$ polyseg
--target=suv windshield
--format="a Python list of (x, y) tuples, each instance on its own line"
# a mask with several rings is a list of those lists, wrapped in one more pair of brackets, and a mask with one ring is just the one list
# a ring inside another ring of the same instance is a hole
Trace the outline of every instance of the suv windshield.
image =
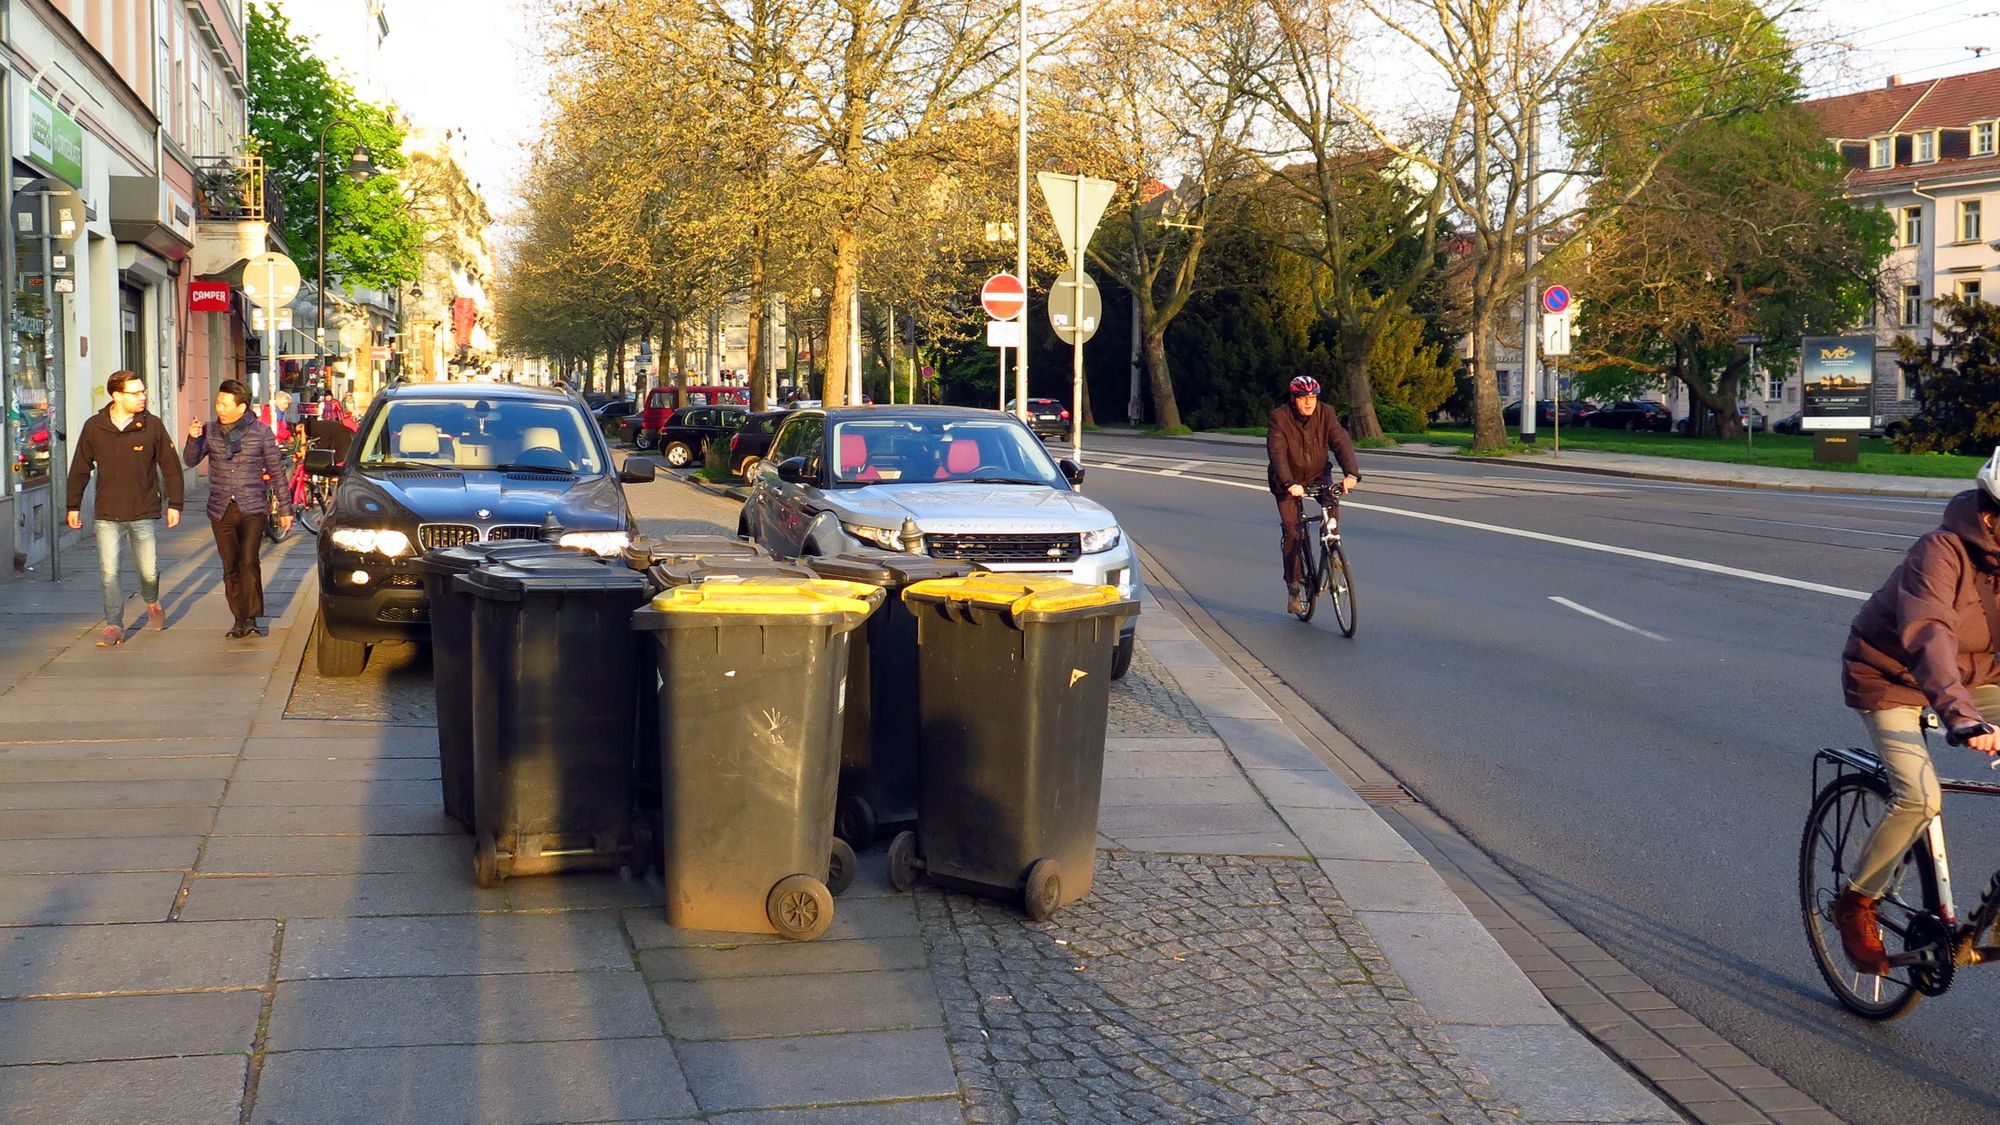
[(840, 420), (835, 426), (833, 446), (837, 460), (832, 480), (838, 483), (961, 481), (1032, 484), (1067, 490), (1067, 483), (1038, 440), (1019, 422), (978, 419), (885, 418)]
[(595, 442), (591, 438), (584, 414), (569, 402), (525, 401), (470, 396), (464, 399), (416, 398), (390, 401), (374, 419), (362, 444), (359, 462), (362, 466), (405, 465), (442, 468), (548, 470), (594, 474), (604, 471)]

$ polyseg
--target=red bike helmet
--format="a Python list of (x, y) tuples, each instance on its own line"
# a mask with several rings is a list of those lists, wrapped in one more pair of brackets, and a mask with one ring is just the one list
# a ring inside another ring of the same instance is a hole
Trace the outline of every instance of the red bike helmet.
[(1290, 394), (1294, 397), (1316, 396), (1320, 394), (1321, 388), (1319, 382), (1311, 376), (1298, 376), (1291, 380), (1289, 387)]

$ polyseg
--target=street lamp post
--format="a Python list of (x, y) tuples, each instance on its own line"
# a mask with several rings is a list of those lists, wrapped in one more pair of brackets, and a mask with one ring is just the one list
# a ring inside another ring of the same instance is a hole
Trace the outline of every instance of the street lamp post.
[(347, 174), (356, 183), (364, 182), (375, 174), (376, 170), (365, 145), (361, 128), (344, 118), (335, 117), (328, 120), (319, 132), (316, 158), (318, 191), (316, 216), (317, 238), (315, 309), (315, 350), (320, 367), (320, 377), (331, 383), (327, 370), (324, 330), (324, 312), (326, 305), (326, 241), (325, 232), (326, 168), (326, 145), (329, 134), (335, 126), (346, 126), (356, 136), (356, 145), (348, 163)]

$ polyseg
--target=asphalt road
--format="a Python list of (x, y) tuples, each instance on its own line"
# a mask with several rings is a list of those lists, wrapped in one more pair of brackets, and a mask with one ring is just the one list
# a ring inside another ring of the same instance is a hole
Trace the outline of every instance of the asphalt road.
[[(1263, 490), (1262, 449), (1189, 441), (1092, 436), (1086, 488), (1240, 643), (1567, 918), (1665, 994), (1842, 1117), (1856, 1122), (1991, 1122), (2000, 1106), (1990, 1011), (2000, 995), (2000, 972), (1965, 971), (1952, 992), (1890, 1026), (1865, 1024), (1836, 1006), (1813, 967), (1798, 916), (1797, 857), (1815, 747), (1866, 743), (1860, 724), (1840, 702), (1837, 656), (1859, 597), (1878, 586), (1914, 537), (1935, 526), (1943, 502), (1698, 487), (1364, 454), (1365, 486), (1342, 510), (1362, 622), (1356, 639), (1342, 639), (1327, 612), (1305, 625), (1285, 614), (1274, 504)], [(2000, 857), (1991, 811), (1964, 799), (1947, 809), (1961, 909), (1969, 909)], [(1939, 748), (1945, 774), (1985, 775), (1975, 755)]]

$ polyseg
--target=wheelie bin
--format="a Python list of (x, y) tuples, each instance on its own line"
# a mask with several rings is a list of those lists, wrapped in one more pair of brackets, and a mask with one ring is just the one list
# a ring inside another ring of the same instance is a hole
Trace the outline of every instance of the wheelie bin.
[(902, 589), (922, 580), (962, 577), (973, 571), (970, 564), (899, 553), (862, 551), (800, 560), (818, 576), (880, 586), (886, 593), (884, 605), (850, 641), (849, 668), (834, 832), (854, 847), (867, 847), (885, 830), (913, 823), (917, 814), (917, 777), (920, 730), (917, 696), (917, 627), (915, 617), (901, 599)]
[(831, 832), (839, 758), (840, 712), (850, 636), (880, 604), (881, 590), (853, 583), (771, 577), (733, 582), (709, 582), (667, 590), (632, 616), (632, 627), (657, 643), (660, 768), (664, 785), (662, 870), (668, 923), (685, 928), (776, 934), (795, 940), (816, 939), (831, 922), (833, 885), (852, 879), (853, 855)]
[(1093, 877), (1111, 665), (1123, 621), (1139, 609), (1109, 586), (1083, 586), (1063, 579), (1004, 574), (977, 575), (916, 583), (902, 591), (918, 625), (921, 744), (917, 830), (898, 834), (888, 850), (889, 877), (898, 890), (912, 886), (919, 872), (946, 886), (1020, 900), (1028, 916), (1041, 921), (1088, 892)]
[(499, 560), (453, 579), (473, 595), (473, 743), (475, 882), (490, 887), (506, 877), (570, 869), (624, 867), (640, 849), (631, 815), (640, 650), (627, 622), (649, 593), (645, 577), (614, 563), (588, 556), (565, 554)]
[(554, 554), (565, 550), (540, 540), (506, 540), (430, 550), (422, 558), (430, 630), (439, 748), (439, 763), (443, 810), (469, 832), (476, 831), (473, 813), (472, 763), (473, 713), (471, 697), (474, 654), (472, 648), (472, 595), (451, 580), (492, 560)]

